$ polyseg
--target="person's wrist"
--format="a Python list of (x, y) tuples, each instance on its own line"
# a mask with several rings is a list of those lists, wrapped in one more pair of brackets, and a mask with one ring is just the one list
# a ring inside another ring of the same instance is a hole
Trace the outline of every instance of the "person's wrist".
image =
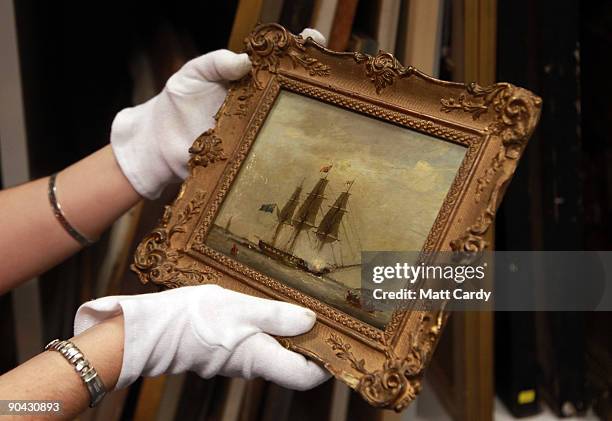
[(80, 348), (83, 353), (97, 370), (99, 376), (109, 392), (114, 389), (120, 374), (123, 360), (124, 334), (124, 319), (122, 313), (100, 322), (78, 335), (71, 338), (70, 341)]
[(83, 352), (74, 342), (67, 340), (54, 339), (45, 346), (45, 351), (56, 352), (63, 356), (66, 362), (73, 366), (76, 373), (89, 393), (89, 407), (93, 408), (101, 402), (108, 391), (105, 386), (92, 363), (87, 358)]

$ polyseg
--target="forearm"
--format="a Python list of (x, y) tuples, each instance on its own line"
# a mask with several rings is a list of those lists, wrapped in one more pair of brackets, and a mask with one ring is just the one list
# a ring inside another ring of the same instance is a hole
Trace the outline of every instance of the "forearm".
[[(141, 196), (152, 199), (158, 197), (165, 186), (173, 180), (185, 179), (188, 174), (189, 148), (196, 138), (214, 125), (214, 116), (227, 94), (226, 80), (236, 80), (249, 73), (251, 66), (247, 54), (236, 54), (226, 50), (218, 50), (192, 60), (171, 78), (165, 88), (156, 96), (143, 104), (123, 110), (116, 115), (110, 130), (110, 145), (62, 171), (57, 178), (57, 196), (69, 223), (87, 238), (96, 238), (113, 221), (137, 202)], [(80, 246), (63, 228), (55, 218), (48, 203), (47, 190), (48, 179), (41, 179), (0, 193), (0, 294), (53, 266), (78, 250)]]
[[(72, 419), (88, 407), (90, 397), (86, 387), (70, 363), (59, 353), (55, 351), (45, 351), (0, 377), (0, 399), (52, 400), (62, 402), (62, 417), (68, 419)], [(96, 370), (108, 392), (113, 389), (120, 374), (122, 363), (124, 335), (123, 316), (116, 316), (93, 327), (70, 340), (80, 349)]]
[[(48, 178), (43, 178), (0, 192), (0, 219), (2, 226), (0, 238), (0, 251), (3, 257), (0, 261), (0, 294), (6, 292), (20, 283), (52, 267), (80, 249), (79, 243), (71, 237), (57, 221), (50, 207), (47, 191)], [(115, 220), (137, 202), (140, 198), (120, 169), (109, 145), (60, 172), (57, 178), (57, 197), (67, 219), (78, 231), (90, 238), (96, 238)]]

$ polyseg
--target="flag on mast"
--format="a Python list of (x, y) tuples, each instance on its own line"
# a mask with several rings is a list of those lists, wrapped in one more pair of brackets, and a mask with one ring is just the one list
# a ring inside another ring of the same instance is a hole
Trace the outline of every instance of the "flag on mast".
[(259, 211), (267, 212), (272, 214), (276, 206), (276, 203), (270, 203), (268, 204), (262, 204), (259, 209)]
[(322, 172), (326, 173), (330, 171), (332, 169), (333, 165), (334, 164), (330, 164), (330, 165), (323, 166), (320, 168), (320, 172)]

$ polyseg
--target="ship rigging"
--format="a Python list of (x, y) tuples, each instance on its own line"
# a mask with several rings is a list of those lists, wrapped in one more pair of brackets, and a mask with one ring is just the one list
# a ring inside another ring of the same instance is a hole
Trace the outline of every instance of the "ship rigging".
[[(323, 202), (326, 198), (325, 194), (329, 184), (328, 173), (332, 165), (321, 168), (321, 172), (325, 172), (324, 176), (320, 177), (303, 201), (300, 201), (304, 184), (304, 180), (296, 187), (288, 200), (280, 210), (275, 205), (277, 221), (270, 243), (260, 239), (258, 244), (261, 251), (270, 257), (289, 265), (316, 274), (323, 274), (338, 269), (359, 266), (359, 263), (346, 264), (310, 264), (296, 255), (295, 251), (298, 240), (306, 233), (314, 233), (317, 240), (315, 251), (319, 254), (324, 247), (340, 241), (340, 228), (344, 226), (345, 216), (348, 212), (348, 204), (354, 180), (346, 182), (344, 191), (340, 193), (319, 222), (317, 224), (317, 217), (322, 211)], [(283, 247), (278, 245), (281, 232), (285, 226), (292, 230)], [(332, 254), (335, 258), (332, 247)]]

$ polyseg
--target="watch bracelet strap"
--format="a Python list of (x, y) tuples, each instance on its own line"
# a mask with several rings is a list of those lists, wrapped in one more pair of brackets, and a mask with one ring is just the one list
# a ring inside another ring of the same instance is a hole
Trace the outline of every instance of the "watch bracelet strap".
[(60, 224), (70, 236), (72, 236), (82, 247), (87, 247), (95, 243), (95, 240), (91, 240), (81, 233), (73, 226), (69, 223), (64, 214), (61, 205), (57, 199), (56, 184), (57, 172), (49, 177), (48, 190), (48, 197), (53, 213)]
[(46, 345), (45, 350), (57, 351), (71, 364), (87, 388), (90, 395), (90, 402), (89, 407), (94, 407), (105, 397), (106, 390), (104, 385), (95, 369), (76, 345), (68, 340), (63, 340), (55, 339)]

